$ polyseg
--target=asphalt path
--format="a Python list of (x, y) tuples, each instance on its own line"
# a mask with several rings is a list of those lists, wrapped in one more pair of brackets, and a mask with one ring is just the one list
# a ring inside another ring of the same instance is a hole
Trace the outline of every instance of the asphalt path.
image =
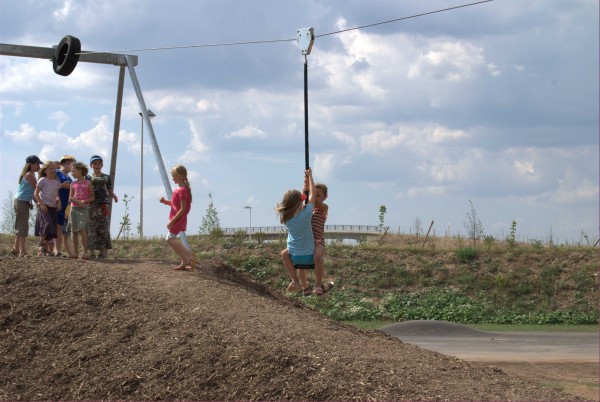
[(381, 331), (398, 338), (405, 343), (416, 345), (423, 348), (466, 360), (481, 361), (573, 362), (600, 362), (599, 345), (599, 334), (595, 332), (488, 332), (477, 330), (463, 325), (433, 320), (422, 321), (410, 321), (393, 324), (380, 328)]

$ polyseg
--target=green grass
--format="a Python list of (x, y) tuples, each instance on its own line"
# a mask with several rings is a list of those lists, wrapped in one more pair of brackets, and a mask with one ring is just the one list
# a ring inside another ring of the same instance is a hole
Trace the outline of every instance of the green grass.
[[(493, 247), (465, 246), (462, 239), (432, 238), (428, 248), (422, 249), (412, 236), (390, 235), (382, 242), (365, 242), (355, 246), (334, 243), (327, 246), (326, 263), (326, 279), (336, 282), (336, 290), (326, 298), (300, 298), (302, 302), (337, 320), (344, 321), (356, 320), (359, 328), (377, 328), (393, 322), (417, 319), (434, 319), (467, 324), (488, 322), (483, 328), (490, 331), (549, 330), (597, 331), (598, 313), (598, 247), (571, 247), (531, 248), (528, 244), (508, 245), (494, 242)], [(204, 236), (190, 235), (187, 239), (201, 262), (208, 259), (219, 259), (266, 285), (284, 291), (289, 279), (279, 255), (286, 241), (264, 243)], [(162, 238), (114, 240), (111, 254), (114, 258), (149, 260), (176, 260), (176, 255)], [(14, 236), (0, 235), (0, 256), (9, 255)], [(29, 250), (35, 250), (35, 237), (29, 236)]]

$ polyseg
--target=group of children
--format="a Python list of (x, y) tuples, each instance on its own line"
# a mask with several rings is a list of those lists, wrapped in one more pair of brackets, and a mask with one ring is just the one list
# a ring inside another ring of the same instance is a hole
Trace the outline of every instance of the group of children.
[[(323, 184), (315, 184), (310, 167), (305, 173), (303, 192), (296, 190), (288, 190), (276, 208), (281, 223), (285, 225), (288, 231), (287, 248), (282, 251), (282, 259), (291, 281), (287, 288), (289, 292), (301, 291), (306, 296), (311, 294), (322, 295), (328, 292), (334, 286), (333, 282), (323, 283), (324, 277), (324, 258), (325, 250), (324, 227), (328, 214), (328, 205), (323, 202), (327, 199), (328, 191), (327, 186)], [(308, 283), (308, 272), (313, 268), (315, 272), (315, 285), (313, 290)]]
[[(68, 257), (74, 259), (107, 258), (108, 249), (112, 249), (108, 214), (111, 200), (118, 202), (118, 197), (112, 192), (112, 182), (109, 175), (102, 173), (103, 161), (99, 155), (91, 156), (90, 163), (92, 173), (88, 176), (88, 168), (83, 162), (77, 162), (73, 156), (64, 155), (59, 162), (49, 161), (43, 163), (36, 154), (26, 157), (26, 162), (18, 181), (19, 185), (15, 198), (15, 240), (12, 252), (16, 256), (27, 257), (26, 240), (29, 230), (29, 217), (35, 203), (37, 207), (35, 234), (39, 239), (37, 256), (63, 256), (62, 251), (63, 244)], [(69, 242), (69, 233), (73, 233), (73, 250)], [(79, 237), (81, 237), (83, 252), (79, 254)]]
[[(29, 212), (33, 207), (33, 201), (37, 204), (35, 235), (39, 236), (38, 256), (62, 256), (61, 249), (63, 243), (69, 258), (107, 258), (108, 249), (112, 248), (110, 234), (110, 201), (119, 202), (113, 191), (112, 181), (109, 175), (102, 173), (103, 159), (96, 154), (89, 159), (92, 173), (88, 176), (88, 166), (69, 155), (63, 156), (59, 162), (43, 162), (35, 155), (29, 155), (19, 178), (19, 186), (15, 199), (15, 240), (12, 254), (22, 257), (27, 256), (26, 244), (29, 228)], [(280, 253), (291, 280), (286, 290), (291, 292), (302, 291), (304, 295), (324, 295), (334, 286), (333, 282), (324, 283), (324, 259), (325, 249), (324, 226), (328, 213), (326, 184), (314, 184), (311, 168), (305, 171), (303, 192), (296, 190), (288, 190), (276, 208), (281, 223), (285, 225), (288, 231), (287, 248)], [(182, 260), (173, 270), (194, 270), (195, 254), (177, 239), (179, 233), (186, 230), (187, 218), (191, 208), (192, 196), (185, 166), (177, 165), (171, 171), (172, 178), (177, 186), (170, 200), (161, 197), (160, 202), (171, 207), (169, 216), (167, 242)], [(312, 290), (308, 282), (308, 271), (312, 268), (315, 272), (315, 286)], [(73, 251), (69, 243), (69, 233), (73, 233)], [(82, 241), (83, 253), (79, 254), (79, 235)], [(39, 180), (35, 179), (38, 172)]]
[[(110, 201), (118, 202), (118, 197), (114, 194), (111, 177), (102, 172), (103, 160), (99, 155), (93, 155), (90, 159), (91, 175), (87, 166), (70, 155), (63, 156), (59, 162), (42, 162), (37, 155), (31, 155), (26, 158), (26, 162), (18, 181), (19, 185), (15, 199), (15, 240), (12, 252), (15, 256), (27, 257), (26, 241), (29, 231), (29, 217), (34, 203), (37, 204), (35, 235), (39, 237), (37, 256), (63, 256), (61, 251), (63, 244), (68, 257), (76, 259), (107, 258), (108, 250), (112, 248), (110, 232)], [(192, 198), (190, 185), (187, 176), (187, 169), (181, 165), (176, 165), (171, 172), (173, 180), (178, 186), (172, 195), (171, 201), (160, 198), (160, 202), (171, 207), (169, 216), (167, 242), (181, 258), (181, 264), (173, 269), (179, 270), (193, 270), (195, 263), (195, 254), (176, 239), (180, 232), (185, 231)], [(73, 251), (70, 246), (69, 233), (73, 233)], [(79, 254), (79, 237), (81, 237), (83, 252)], [(39, 180), (35, 179), (38, 172)]]

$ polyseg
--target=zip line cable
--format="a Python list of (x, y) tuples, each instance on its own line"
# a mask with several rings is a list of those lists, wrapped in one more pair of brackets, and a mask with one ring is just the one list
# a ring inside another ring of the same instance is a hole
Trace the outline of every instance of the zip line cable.
[[(83, 52), (78, 54), (109, 53), (123, 53), (148, 51), (171, 50), (179, 49), (202, 48), (210, 47), (233, 46), (244, 45), (265, 44), (296, 41), (298, 38), (292, 38), (290, 39), (258, 40), (254, 41), (232, 42), (208, 44), (173, 46), (148, 48), (144, 48), (98, 52)], [(476, 2), (437, 10), (394, 19), (355, 27), (331, 32), (314, 36), (316, 38), (334, 35), (351, 31), (363, 29), (386, 24), (425, 16), (454, 10), (477, 5), (494, 1), (495, 0), (484, 0)]]
[(444, 12), (466, 7), (477, 5), (484, 3), (490, 2), (495, 0), (483, 0), (478, 2), (442, 9), (433, 11), (400, 18), (390, 20), (356, 27), (336, 31), (324, 34), (319, 35), (315, 35), (316, 38), (321, 37), (343, 33), (350, 31), (373, 27), (386, 24), (400, 21), (429, 15)]

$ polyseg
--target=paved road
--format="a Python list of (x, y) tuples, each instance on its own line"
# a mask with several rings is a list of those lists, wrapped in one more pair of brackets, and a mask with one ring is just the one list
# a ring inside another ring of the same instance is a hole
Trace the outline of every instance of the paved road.
[(595, 332), (578, 333), (568, 332), (486, 332), (473, 329), (463, 325), (440, 321), (432, 320), (428, 321), (411, 321), (393, 324), (379, 329), (398, 338), (406, 343), (413, 344), (426, 349), (467, 360), (484, 361), (517, 361), (540, 362), (599, 362), (599, 335)]

